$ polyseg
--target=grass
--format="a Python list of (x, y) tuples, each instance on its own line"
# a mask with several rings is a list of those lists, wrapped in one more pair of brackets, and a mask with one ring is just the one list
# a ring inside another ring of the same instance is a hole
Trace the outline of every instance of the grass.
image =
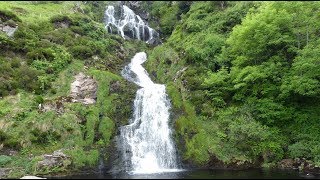
[(55, 88), (56, 94), (48, 93), (46, 97), (57, 98), (55, 97), (65, 96), (69, 95), (70, 91), (71, 84), (74, 79), (74, 76), (80, 72), (80, 71), (84, 71), (84, 65), (82, 61), (74, 60), (64, 71), (60, 72), (58, 77), (56, 80), (52, 85), (52, 86), (54, 90)]
[(69, 1), (62, 2), (57, 4), (58, 3), (50, 3), (52, 2), (44, 3), (36, 3), (28, 1), (1, 1), (0, 4), (0, 10), (10, 10), (14, 12), (22, 21), (22, 22), (29, 23), (33, 23), (41, 21), (47, 21), (53, 16), (61, 14), (71, 14), (75, 11), (73, 9), (75, 2)]

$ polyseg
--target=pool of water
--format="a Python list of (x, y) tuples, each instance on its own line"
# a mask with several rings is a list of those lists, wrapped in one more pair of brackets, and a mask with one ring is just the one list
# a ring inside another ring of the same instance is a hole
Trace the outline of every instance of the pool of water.
[(69, 176), (59, 177), (46, 177), (49, 179), (320, 179), (320, 175), (313, 175), (305, 173), (300, 173), (294, 170), (274, 170), (252, 169), (246, 170), (187, 170), (174, 172), (170, 172), (149, 174), (130, 174), (126, 173), (116, 174), (103, 173), (93, 174), (82, 174)]

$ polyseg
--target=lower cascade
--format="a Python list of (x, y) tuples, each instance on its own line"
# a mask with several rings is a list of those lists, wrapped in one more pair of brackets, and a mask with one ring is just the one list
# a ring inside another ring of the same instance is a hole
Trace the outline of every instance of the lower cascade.
[(171, 131), (169, 127), (169, 115), (170, 104), (165, 89), (165, 85), (153, 83), (149, 77), (148, 74), (141, 64), (146, 61), (146, 53), (142, 52), (139, 52), (132, 58), (131, 63), (126, 66), (122, 71), (122, 76), (128, 80), (142, 87), (137, 91), (134, 103), (134, 111), (133, 118), (129, 120), (129, 125), (127, 125), (120, 127), (120, 143), (123, 161), (123, 167), (125, 171), (133, 173), (142, 173), (140, 174), (178, 171), (176, 152), (171, 136)]

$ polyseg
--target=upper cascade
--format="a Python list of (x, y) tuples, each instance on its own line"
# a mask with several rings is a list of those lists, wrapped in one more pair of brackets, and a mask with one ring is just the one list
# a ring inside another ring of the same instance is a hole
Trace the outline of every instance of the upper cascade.
[(121, 35), (124, 39), (131, 38), (140, 40), (144, 41), (149, 44), (155, 44), (159, 43), (159, 35), (155, 30), (150, 27), (142, 20), (140, 16), (135, 14), (130, 8), (125, 5), (120, 6), (123, 7), (118, 11), (121, 11), (121, 13), (115, 12), (115, 7), (111, 5), (109, 5), (106, 10), (105, 13), (105, 24), (106, 24), (105, 28), (111, 33), (116, 33)]

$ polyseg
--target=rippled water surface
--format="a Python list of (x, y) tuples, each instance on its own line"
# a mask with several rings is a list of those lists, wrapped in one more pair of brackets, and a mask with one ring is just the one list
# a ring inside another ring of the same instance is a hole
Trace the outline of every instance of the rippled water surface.
[(149, 174), (129, 174), (125, 173), (121, 174), (115, 174), (113, 175), (108, 173), (92, 174), (82, 174), (70, 176), (58, 177), (46, 177), (52, 179), (93, 179), (320, 179), (320, 175), (313, 175), (303, 174), (293, 170), (272, 170), (252, 169), (247, 170), (188, 170), (177, 172), (172, 172)]

